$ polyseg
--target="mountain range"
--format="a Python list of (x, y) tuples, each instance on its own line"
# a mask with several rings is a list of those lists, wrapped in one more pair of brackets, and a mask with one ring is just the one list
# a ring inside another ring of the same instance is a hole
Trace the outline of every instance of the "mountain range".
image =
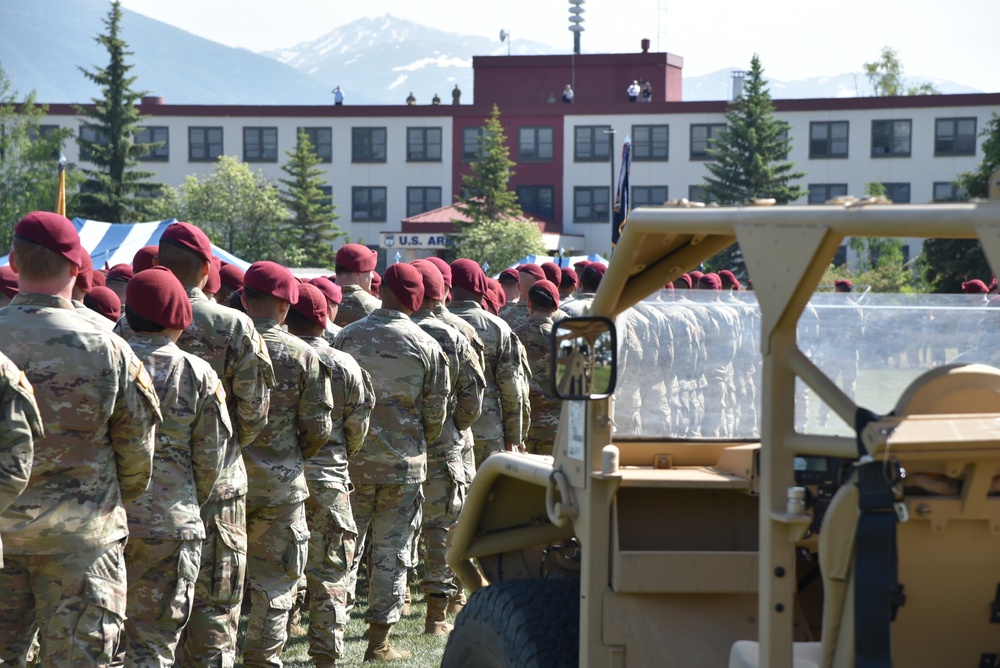
[[(282, 49), (257, 53), (244, 49), (228, 47), (124, 9), (120, 36), (130, 46), (136, 88), (165, 98), (167, 104), (330, 104), (332, 88), (337, 84), (345, 91), (348, 104), (402, 104), (412, 91), (419, 105), (429, 103), (435, 93), (450, 102), (450, 92), (457, 83), (463, 91), (463, 102), (471, 102), (473, 55), (543, 55), (565, 52), (547, 45), (520, 39), (509, 45), (483, 37), (449, 33), (390, 16), (361, 19), (334, 29), (320, 38)], [(41, 103), (87, 102), (98, 94), (98, 88), (78, 70), (107, 64), (107, 54), (94, 38), (103, 31), (109, 4), (104, 0), (3, 0), (0, 4), (0, 62), (13, 88), (22, 96), (33, 89)], [(791, 81), (768, 80), (774, 99), (848, 97), (866, 94), (869, 87), (861, 74), (844, 74)], [(731, 68), (699, 76), (684, 76), (683, 99), (689, 101), (729, 99)], [(916, 77), (912, 81), (930, 81), (943, 93), (970, 93), (978, 90), (954, 82)]]

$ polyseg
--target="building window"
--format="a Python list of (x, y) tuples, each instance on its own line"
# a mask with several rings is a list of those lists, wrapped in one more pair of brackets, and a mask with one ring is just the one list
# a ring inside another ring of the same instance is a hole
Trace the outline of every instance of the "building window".
[(554, 219), (554, 187), (550, 186), (517, 186), (516, 192), (520, 206), (525, 213), (541, 218), (548, 219)]
[(835, 122), (810, 122), (810, 158), (848, 158), (848, 131), (849, 125), (847, 121), (839, 121)]
[(668, 186), (633, 186), (631, 191), (632, 195), (630, 204), (632, 208), (651, 205), (656, 206), (661, 205), (668, 200)]
[(610, 160), (611, 142), (610, 125), (600, 126), (575, 126), (574, 131), (574, 160), (580, 162), (598, 162), (602, 161), (606, 162)]
[(140, 156), (140, 160), (145, 161), (165, 161), (169, 160), (169, 128), (164, 126), (141, 127), (136, 133), (135, 140), (136, 144), (160, 144), (160, 145), (145, 152)]
[(911, 140), (912, 120), (874, 120), (872, 124), (872, 138), (871, 157), (909, 157), (911, 153)]
[(518, 161), (523, 162), (551, 162), (554, 158), (554, 127), (521, 127), (518, 132)]
[(297, 131), (305, 131), (309, 141), (312, 145), (317, 156), (321, 159), (322, 163), (332, 163), (332, 128), (328, 127), (300, 127)]
[(321, 197), (317, 198), (317, 203), (323, 206), (333, 206), (333, 187), (328, 185), (326, 186), (318, 186), (322, 194)]
[[(44, 124), (29, 129), (29, 140), (32, 142), (50, 140), (54, 134), (60, 130), (60, 125), (55, 125)], [(50, 157), (54, 160), (60, 160), (62, 149), (62, 141), (59, 141), (57, 146), (54, 147)], [(0, 158), (4, 158), (4, 152), (0, 149)], [(3, 135), (3, 130), (0, 126), (0, 139)]]
[(910, 183), (882, 183), (886, 197), (895, 203), (902, 204), (909, 204), (911, 201), (911, 192)]
[(407, 129), (407, 162), (440, 162), (442, 158), (442, 129), (438, 127), (412, 127)]
[(935, 182), (933, 185), (933, 201), (938, 202), (945, 202), (964, 201), (968, 199), (968, 194), (964, 188), (958, 186), (952, 182)]
[(483, 129), (479, 127), (465, 127), (462, 131), (462, 162), (473, 162), (479, 159), (480, 153), (480, 141), (483, 133)]
[(846, 196), (848, 193), (848, 188), (847, 184), (809, 184), (808, 189), (808, 204), (823, 204), (829, 200), (834, 198)]
[(360, 222), (384, 222), (387, 218), (386, 206), (387, 196), (387, 187), (352, 187), (352, 220)]
[(407, 211), (406, 216), (411, 217), (429, 211), (441, 208), (442, 200), (442, 191), (441, 187), (407, 187)]
[(188, 131), (189, 137), (189, 162), (214, 161), (223, 154), (223, 127), (189, 127)]
[(977, 118), (943, 118), (935, 120), (935, 156), (962, 155), (975, 155), (976, 149), (976, 138)]
[(669, 152), (669, 125), (634, 125), (632, 129), (632, 159), (636, 161), (667, 161)]
[(277, 127), (243, 127), (243, 158), (245, 162), (277, 162), (278, 156)]
[(387, 129), (383, 127), (365, 128), (361, 127), (352, 128), (352, 163), (383, 163), (387, 161)]
[(690, 160), (703, 160), (711, 158), (708, 151), (717, 139), (722, 131), (726, 128), (726, 124), (692, 124), (690, 128)]
[[(79, 132), (79, 139), (83, 142), (105, 146), (109, 143), (109, 139), (106, 133), (102, 130), (93, 126), (81, 126)], [(87, 145), (80, 143), (80, 161), (91, 161), (94, 155)]]
[(610, 222), (609, 211), (609, 187), (574, 187), (574, 222)]
[(705, 203), (716, 202), (717, 200), (714, 196), (710, 195), (702, 186), (697, 185), (693, 185), (688, 187), (688, 200), (692, 202), (701, 202)]

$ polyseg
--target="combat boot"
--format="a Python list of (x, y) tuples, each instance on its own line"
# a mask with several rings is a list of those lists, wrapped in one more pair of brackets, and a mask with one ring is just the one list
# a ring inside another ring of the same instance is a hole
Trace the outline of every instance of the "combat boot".
[(431, 594), (427, 596), (427, 607), (424, 634), (439, 636), (447, 636), (453, 630), (453, 626), (447, 622), (446, 618), (448, 603), (448, 598), (442, 594)]
[(368, 636), (369, 638), (369, 643), (363, 659), (364, 662), (377, 661), (387, 661), (404, 660), (410, 658), (410, 652), (397, 650), (390, 645), (389, 636), (391, 629), (391, 625), (373, 622), (369, 624)]
[(464, 588), (460, 588), (457, 594), (449, 598), (447, 609), (447, 613), (450, 614), (457, 615), (464, 607), (467, 601)]

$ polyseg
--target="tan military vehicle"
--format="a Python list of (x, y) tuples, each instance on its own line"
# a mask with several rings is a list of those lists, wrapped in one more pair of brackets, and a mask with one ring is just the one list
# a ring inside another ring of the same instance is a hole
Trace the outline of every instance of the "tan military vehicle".
[[(448, 642), (443, 666), (768, 666), (1000, 666), (1000, 369), (1000, 309), (928, 296), (845, 295), (817, 289), (821, 277), (846, 237), (979, 238), (992, 267), (1000, 267), (1000, 196), (991, 201), (927, 205), (889, 205), (861, 202), (823, 206), (707, 208), (650, 207), (634, 210), (587, 316), (558, 324), (554, 372), (564, 407), (553, 458), (505, 453), (490, 457), (480, 467), (449, 549), (449, 562), (472, 593)], [(743, 296), (660, 290), (738, 239), (755, 289)]]

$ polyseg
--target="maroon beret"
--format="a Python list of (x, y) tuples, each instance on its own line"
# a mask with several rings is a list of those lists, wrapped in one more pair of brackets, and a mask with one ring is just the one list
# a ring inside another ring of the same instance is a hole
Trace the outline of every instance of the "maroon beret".
[(319, 288), (309, 283), (304, 283), (299, 285), (298, 299), (291, 307), (296, 311), (309, 320), (325, 328), (327, 324), (328, 305), (326, 297)]
[(450, 289), (452, 286), (452, 270), (450, 265), (442, 258), (435, 256), (427, 257), (426, 259), (435, 265), (441, 273), (446, 287)]
[(377, 272), (373, 270), (371, 282), (370, 287), (372, 293), (377, 297), (380, 293), (380, 289), (383, 279), (383, 277)]
[(475, 294), (484, 295), (488, 292), (488, 286), (485, 275), (479, 264), (470, 259), (461, 258), (454, 261), (451, 265), (452, 274), (454, 285), (464, 289)]
[(546, 278), (546, 274), (539, 265), (532, 263), (528, 263), (520, 266), (518, 269), (518, 273), (527, 273), (534, 277), (537, 280), (543, 280)]
[(243, 287), (244, 281), (244, 272), (241, 268), (234, 264), (224, 264), (220, 270), (220, 278), (222, 285), (232, 290), (238, 290)]
[(158, 246), (146, 246), (139, 249), (134, 256), (132, 263), (133, 272), (138, 273), (152, 267), (158, 255)]
[(366, 246), (359, 244), (351, 243), (343, 246), (337, 251), (335, 261), (337, 265), (351, 272), (365, 272), (374, 270), (378, 259), (377, 253)]
[(423, 282), (425, 299), (430, 299), (438, 301), (444, 300), (447, 293), (443, 278), (440, 272), (433, 263), (419, 259), (410, 263), (420, 272)]
[(725, 269), (718, 272), (719, 278), (721, 279), (723, 287), (733, 287), (737, 290), (741, 289), (740, 283), (733, 273), (732, 271)]
[(592, 262), (585, 268), (581, 277), (589, 272), (596, 274), (599, 279), (604, 277), (607, 268), (604, 264), (597, 262)]
[(37, 244), (52, 251), (66, 259), (79, 268), (83, 266), (82, 256), (87, 255), (86, 251), (81, 246), (79, 234), (71, 221), (66, 217), (53, 213), (41, 211), (35, 211), (22, 218), (15, 227), (14, 236)]
[(385, 270), (384, 281), (391, 289), (402, 305), (415, 312), (421, 308), (424, 297), (424, 285), (422, 276), (419, 270), (411, 265), (403, 263), (395, 263)]
[(107, 281), (115, 281), (128, 282), (134, 275), (133, 266), (123, 263), (116, 265), (109, 270), (106, 277)]
[(0, 268), (0, 293), (10, 299), (18, 294), (18, 279), (17, 275), (9, 265), (5, 265)]
[(698, 284), (700, 289), (709, 289), (717, 291), (721, 290), (722, 284), (720, 277), (714, 273), (703, 274), (699, 279)]
[(339, 305), (342, 301), (342, 287), (325, 277), (317, 277), (310, 280), (309, 283), (319, 289), (328, 301), (332, 302)]
[(579, 279), (576, 272), (573, 268), (567, 267), (561, 269), (561, 276), (560, 287), (564, 287), (572, 285), (575, 289), (579, 284)]
[(847, 279), (838, 279), (834, 281), (835, 288), (845, 288), (850, 289), (854, 287), (851, 281)]
[(185, 289), (173, 272), (164, 267), (156, 266), (136, 274), (126, 287), (126, 300), (130, 308), (142, 317), (165, 328), (182, 330), (190, 326), (193, 317), (191, 304)]
[(562, 270), (555, 262), (544, 262), (541, 266), (547, 280), (548, 280), (557, 286), (561, 284), (561, 276)]
[(488, 288), (493, 295), (498, 311), (507, 304), (507, 300), (506, 293), (499, 281), (493, 278), (487, 277)]
[(590, 264), (589, 260), (584, 259), (574, 263), (574, 267), (578, 274), (581, 273), (586, 266)]
[(966, 282), (963, 282), (961, 286), (964, 293), (969, 294), (986, 294), (989, 292), (988, 288), (984, 282), (978, 279), (974, 279)]
[(544, 279), (533, 284), (529, 290), (529, 298), (534, 293), (543, 293), (548, 295), (552, 300), (557, 308), (558, 308), (560, 302), (558, 288), (554, 282)]
[(990, 292), (995, 292), (998, 288), (998, 282), (996, 277), (992, 275), (988, 288)]
[(167, 242), (197, 254), (206, 261), (211, 261), (213, 254), (210, 240), (204, 232), (197, 226), (184, 222), (177, 222), (167, 226), (160, 238), (160, 244)]
[(121, 315), (122, 304), (119, 298), (115, 292), (109, 288), (101, 286), (96, 286), (89, 291), (83, 298), (83, 302), (85, 306), (107, 318), (113, 322), (117, 322)]
[(91, 270), (91, 281), (94, 287), (106, 287), (106, 275), (103, 271)]
[(513, 283), (517, 283), (518, 279), (518, 270), (515, 268), (507, 268), (500, 272), (498, 279), (501, 284), (507, 283), (508, 282)]
[(277, 263), (270, 261), (259, 261), (252, 264), (245, 274), (244, 279), (245, 287), (271, 296), (290, 304), (295, 303), (298, 297), (298, 282), (287, 268)]
[(692, 281), (692, 277), (688, 274), (681, 274), (675, 282), (675, 288), (680, 289), (691, 289), (693, 284)]
[(86, 293), (90, 291), (95, 285), (93, 277), (94, 272), (93, 267), (92, 260), (88, 253), (84, 251), (80, 254), (81, 262), (79, 268), (79, 272), (76, 279), (75, 287)]
[(220, 259), (214, 256), (213, 256), (210, 262), (210, 267), (207, 281), (204, 290), (206, 293), (214, 294), (218, 293), (222, 286), (221, 276)]
[(704, 274), (703, 272), (696, 270), (689, 272), (689, 274), (692, 280), (692, 285), (696, 285)]

